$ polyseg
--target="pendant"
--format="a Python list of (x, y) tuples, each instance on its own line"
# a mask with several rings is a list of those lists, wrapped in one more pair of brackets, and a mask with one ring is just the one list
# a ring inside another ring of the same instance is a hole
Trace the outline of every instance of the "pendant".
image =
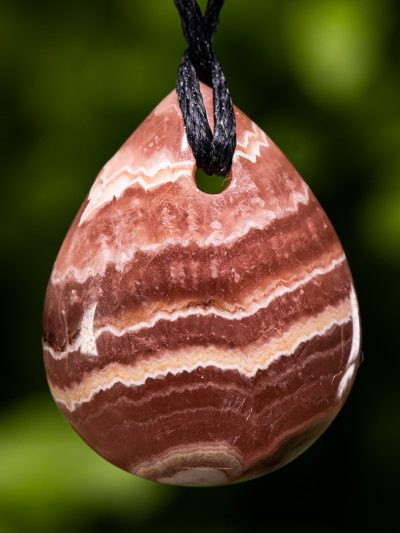
[[(220, 194), (204, 194), (195, 184), (196, 165), (186, 135), (175, 90), (160, 103), (100, 172), (67, 234), (57, 258), (46, 293), (44, 315), (44, 361), (51, 392), (65, 418), (95, 451), (112, 463), (138, 476), (170, 484), (199, 486), (220, 485), (250, 479), (275, 470), (295, 458), (319, 437), (340, 410), (351, 388), (360, 360), (360, 327), (358, 305), (349, 267), (336, 233), (314, 195), (284, 155), (252, 121), (236, 108), (237, 145), (227, 186)], [(201, 88), (208, 115), (212, 117), (212, 93), (204, 84)]]

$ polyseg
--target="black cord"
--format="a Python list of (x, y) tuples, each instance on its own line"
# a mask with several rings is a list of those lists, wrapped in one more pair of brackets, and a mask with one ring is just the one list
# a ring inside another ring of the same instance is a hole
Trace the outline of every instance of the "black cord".
[[(185, 125), (187, 137), (197, 163), (198, 168), (202, 168), (207, 174), (212, 175), (226, 176), (231, 168), (232, 160), (236, 145), (236, 124), (232, 101), (229, 93), (224, 74), (212, 47), (212, 41), (218, 26), (220, 13), (224, 0), (208, 0), (206, 11), (203, 16), (196, 0), (174, 0), (181, 19), (184, 36), (189, 45), (183, 57), (177, 76), (177, 93)], [(213, 133), (208, 122), (203, 100), (200, 90), (199, 80), (211, 86), (213, 91), (214, 117), (214, 131)]]

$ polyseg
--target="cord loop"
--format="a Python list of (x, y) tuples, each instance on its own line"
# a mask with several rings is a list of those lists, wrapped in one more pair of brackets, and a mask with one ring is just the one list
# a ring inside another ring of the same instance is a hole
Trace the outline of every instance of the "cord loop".
[[(189, 47), (184, 54), (177, 76), (177, 93), (185, 125), (186, 133), (198, 167), (203, 169), (207, 174), (212, 175), (226, 176), (230, 170), (236, 145), (236, 124), (232, 101), (228, 89), (224, 74), (212, 47), (212, 41), (218, 26), (220, 13), (224, 0), (209, 0), (204, 16), (201, 11), (196, 0), (174, 0), (180, 16), (184, 35)], [(210, 127), (200, 89), (199, 79), (210, 86), (213, 91), (214, 117), (214, 133)]]

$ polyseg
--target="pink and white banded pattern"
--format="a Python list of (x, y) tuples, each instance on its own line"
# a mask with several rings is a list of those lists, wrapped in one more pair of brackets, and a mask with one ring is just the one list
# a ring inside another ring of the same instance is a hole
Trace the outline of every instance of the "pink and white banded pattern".
[[(186, 138), (175, 91), (166, 97), (103, 168), (76, 217), (59, 252), (47, 290), (44, 314), (44, 359), (51, 391), (63, 414), (89, 445), (115, 465), (145, 478), (181, 485), (216, 485), (248, 479), (276, 469), (297, 456), (321, 434), (341, 408), (354, 380), (360, 357), (360, 331), (358, 307), (348, 263), (334, 230), (313, 194), (283, 154), (252, 121), (236, 109), (238, 141), (228, 187), (217, 196), (200, 192), (194, 183), (195, 163)], [(209, 88), (201, 86), (207, 110), (212, 116), (212, 99)]]

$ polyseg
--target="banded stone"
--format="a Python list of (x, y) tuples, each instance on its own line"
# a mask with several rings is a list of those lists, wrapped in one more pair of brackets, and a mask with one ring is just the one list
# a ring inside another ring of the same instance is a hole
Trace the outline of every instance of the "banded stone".
[[(174, 91), (163, 100), (100, 172), (74, 221), (58, 254), (47, 290), (44, 313), (44, 358), (50, 389), (62, 413), (85, 441), (105, 459), (134, 474), (167, 483), (187, 485), (223, 484), (253, 478), (278, 468), (300, 454), (324, 431), (341, 408), (354, 380), (360, 357), (360, 330), (358, 305), (347, 260), (333, 228), (311, 191), (284, 155), (254, 123), (236, 108), (237, 146), (227, 188), (218, 195), (208, 195), (195, 187), (195, 161), (187, 141), (176, 95)], [(208, 114), (212, 122), (212, 97), (209, 87), (201, 87)]]

